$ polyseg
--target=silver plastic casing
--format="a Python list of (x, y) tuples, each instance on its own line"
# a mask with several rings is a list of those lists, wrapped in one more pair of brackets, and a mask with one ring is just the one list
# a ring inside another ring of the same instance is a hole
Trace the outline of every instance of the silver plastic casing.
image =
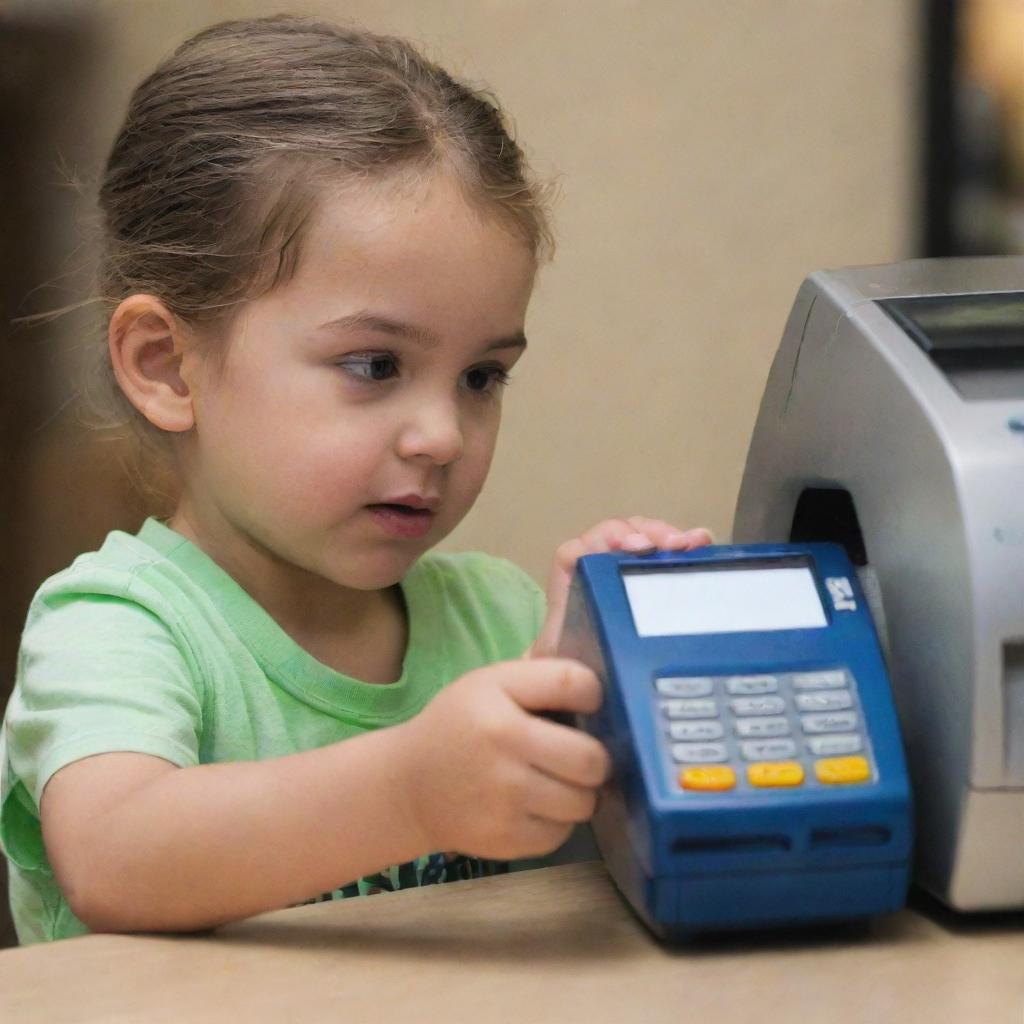
[(833, 540), (861, 550), (862, 573), (885, 646), (914, 789), (916, 816), (916, 880), (948, 904), (966, 910), (1024, 907), (1024, 432), (1024, 398), (1007, 397), (990, 370), (980, 396), (967, 396), (879, 302), (889, 298), (1024, 292), (1024, 257), (920, 261), (814, 273), (801, 286), (772, 367), (753, 435), (736, 509), (733, 542)]

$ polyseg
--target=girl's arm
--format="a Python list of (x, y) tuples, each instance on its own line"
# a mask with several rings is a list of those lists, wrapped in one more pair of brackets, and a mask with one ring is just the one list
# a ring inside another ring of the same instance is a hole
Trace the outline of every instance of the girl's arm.
[(93, 931), (193, 931), (296, 903), (423, 853), (446, 850), (504, 859), (541, 855), (561, 845), (576, 822), (589, 819), (608, 769), (608, 755), (594, 738), (528, 713), (539, 709), (592, 712), (601, 704), (600, 685), (591, 671), (563, 658), (500, 663), (469, 673), (446, 688), (413, 720), (315, 750), (263, 761), (177, 767), (157, 757), (131, 753), (106, 753), (74, 762), (53, 775), (40, 800), (43, 835), (51, 866), (74, 914)]
[(58, 771), (46, 786), (40, 806), (44, 841), (57, 881), (76, 916), (93, 931), (194, 930), (297, 903), (393, 863), (410, 859), (427, 851), (415, 817), (405, 812), (405, 797), (396, 766), (401, 727), (371, 733), (308, 752), (262, 761), (212, 764), (181, 768), (157, 757), (133, 753), (105, 753), (75, 762)]

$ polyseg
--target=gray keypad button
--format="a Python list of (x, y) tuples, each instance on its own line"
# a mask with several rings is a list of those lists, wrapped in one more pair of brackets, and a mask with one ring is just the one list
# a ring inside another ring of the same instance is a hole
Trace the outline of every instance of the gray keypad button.
[(738, 718), (734, 723), (736, 734), (744, 738), (764, 738), (784, 736), (790, 734), (790, 725), (787, 718), (781, 716), (765, 718)]
[(783, 713), (785, 709), (785, 700), (779, 696), (765, 696), (759, 697), (736, 698), (730, 701), (730, 706), (733, 713), (738, 716), (753, 716), (774, 715)]
[(740, 744), (742, 754), (745, 759), (751, 761), (773, 760), (783, 758), (791, 758), (796, 756), (796, 743), (790, 739), (765, 740), (747, 741)]
[(664, 696), (682, 698), (697, 698), (710, 696), (713, 691), (713, 680), (709, 677), (659, 677), (655, 682), (657, 692)]
[(664, 701), (661, 708), (669, 719), (691, 719), (714, 718), (718, 716), (717, 705), (713, 699), (681, 699)]
[(842, 732), (848, 732), (857, 728), (857, 714), (852, 711), (841, 711), (801, 715), (801, 723), (804, 732), (808, 734)]
[(715, 763), (727, 760), (726, 745), (718, 743), (675, 743), (672, 748), (673, 759), (678, 763)]
[(724, 733), (722, 723), (715, 721), (708, 720), (704, 721), (674, 721), (669, 723), (669, 734), (673, 740), (686, 741), (698, 741), (715, 740), (721, 738)]
[(796, 673), (792, 676), (792, 686), (796, 691), (841, 689), (847, 686), (847, 676), (843, 669), (814, 672)]
[(862, 741), (860, 736), (856, 734), (835, 734), (823, 736), (809, 737), (807, 741), (811, 753), (817, 756), (836, 756), (856, 753), (862, 750)]
[(845, 710), (852, 708), (853, 704), (852, 696), (848, 690), (837, 690), (814, 693), (797, 694), (795, 698), (797, 709), (802, 712)]
[(729, 694), (751, 696), (778, 692), (779, 686), (778, 677), (771, 675), (756, 675), (754, 676), (736, 676), (727, 680), (726, 685)]

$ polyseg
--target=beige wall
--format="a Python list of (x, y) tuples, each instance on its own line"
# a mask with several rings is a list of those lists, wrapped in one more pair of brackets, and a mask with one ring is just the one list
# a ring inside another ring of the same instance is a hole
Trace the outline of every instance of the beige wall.
[[(706, 526), (727, 539), (747, 444), (764, 381), (790, 303), (804, 274), (819, 267), (894, 260), (911, 254), (915, 213), (917, 6), (912, 0), (587, 0), (339, 0), (304, 4), (300, 9), (410, 36), (458, 73), (491, 86), (514, 117), (521, 138), (540, 172), (559, 175), (564, 194), (557, 211), (560, 253), (543, 273), (527, 325), (532, 346), (507, 397), (504, 432), (488, 489), (448, 547), (480, 547), (511, 557), (542, 579), (555, 544), (604, 516), (635, 512)], [(108, 0), (97, 4), (105, 46), (95, 128), (97, 160), (108, 145), (134, 82), (184, 36), (218, 19), (277, 12), (287, 2)]]

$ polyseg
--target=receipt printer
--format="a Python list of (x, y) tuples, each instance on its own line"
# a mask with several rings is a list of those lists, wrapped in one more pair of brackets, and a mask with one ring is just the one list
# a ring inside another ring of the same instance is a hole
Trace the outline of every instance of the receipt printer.
[(614, 769), (591, 824), (607, 868), (634, 910), (659, 936), (683, 937), (700, 932), (859, 917), (899, 909), (905, 897), (910, 864), (910, 791), (884, 659), (854, 568), (841, 546), (829, 542), (712, 547), (647, 555), (592, 554), (578, 560), (559, 651), (592, 667), (604, 683), (604, 705), (578, 722), (608, 747)]
[(911, 262), (812, 274), (801, 286), (772, 367), (753, 435), (736, 511), (734, 542), (840, 543), (856, 566), (883, 638), (914, 791), (916, 845), (914, 879), (954, 908), (977, 910), (1024, 906), (1024, 470), (1024, 258), (981, 258)]

